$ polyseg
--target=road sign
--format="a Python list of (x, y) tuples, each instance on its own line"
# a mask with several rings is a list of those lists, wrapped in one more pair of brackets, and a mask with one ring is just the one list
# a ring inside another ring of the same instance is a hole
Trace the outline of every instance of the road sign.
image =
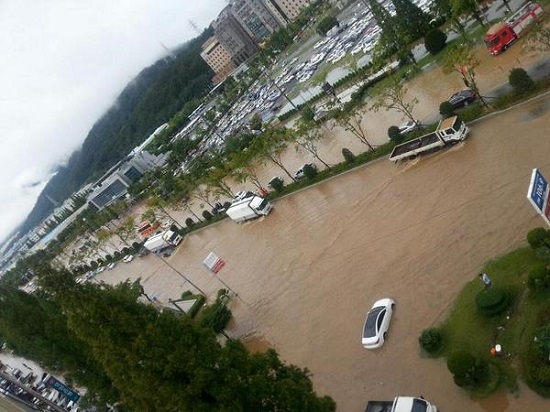
[(533, 169), (529, 188), (527, 196), (528, 199), (539, 214), (544, 214), (545, 210), (545, 205), (547, 201), (548, 193), (548, 183), (546, 179), (540, 172), (538, 169)]

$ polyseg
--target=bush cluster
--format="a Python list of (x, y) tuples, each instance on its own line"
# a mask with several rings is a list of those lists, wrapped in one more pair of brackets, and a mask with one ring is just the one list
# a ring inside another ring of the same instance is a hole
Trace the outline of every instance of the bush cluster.
[(529, 288), (534, 291), (540, 291), (548, 289), (550, 286), (550, 272), (547, 267), (543, 264), (539, 264), (533, 267), (532, 267), (528, 274), (527, 284)]
[(529, 231), (527, 235), (527, 240), (532, 249), (537, 249), (540, 247), (549, 247), (550, 242), (550, 238), (549, 231), (541, 227), (539, 227)]
[(448, 370), (453, 374), (453, 378), (456, 385), (462, 387), (479, 387), (487, 383), (489, 376), (489, 366), (487, 362), (481, 359), (477, 359), (472, 355), (466, 351), (459, 351), (450, 355), (447, 361)]
[(476, 295), (475, 301), (478, 311), (485, 316), (495, 316), (505, 311), (509, 306), (511, 301), (510, 296), (504, 289), (496, 287), (491, 287), (493, 288), (485, 289)]
[(442, 330), (438, 328), (433, 327), (424, 330), (419, 338), (419, 343), (422, 349), (428, 353), (433, 354), (437, 353), (442, 349), (444, 341), (443, 336)]

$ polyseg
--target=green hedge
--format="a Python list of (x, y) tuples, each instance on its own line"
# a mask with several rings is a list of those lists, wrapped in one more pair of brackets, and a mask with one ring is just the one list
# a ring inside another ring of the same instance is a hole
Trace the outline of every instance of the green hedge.
[(475, 301), (478, 311), (485, 316), (492, 316), (497, 315), (505, 311), (510, 305), (511, 300), (509, 295), (503, 288), (493, 287), (484, 290), (477, 294)]

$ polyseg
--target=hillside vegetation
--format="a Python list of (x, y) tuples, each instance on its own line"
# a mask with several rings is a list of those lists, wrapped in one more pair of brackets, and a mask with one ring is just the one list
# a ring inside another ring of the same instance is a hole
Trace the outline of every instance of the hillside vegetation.
[(160, 125), (167, 121), (187, 103), (202, 97), (207, 90), (213, 75), (212, 71), (199, 55), (201, 46), (208, 37), (212, 35), (212, 29), (208, 28), (198, 37), (190, 41), (175, 51), (175, 59), (166, 58), (141, 71), (137, 77), (127, 85), (112, 106), (94, 125), (85, 139), (81, 149), (73, 153), (65, 166), (61, 167), (42, 192), (30, 214), (19, 229), (24, 233), (37, 225), (54, 209), (53, 204), (46, 198), (45, 194), (61, 202), (87, 182), (93, 181), (128, 154), (131, 149), (138, 145)]

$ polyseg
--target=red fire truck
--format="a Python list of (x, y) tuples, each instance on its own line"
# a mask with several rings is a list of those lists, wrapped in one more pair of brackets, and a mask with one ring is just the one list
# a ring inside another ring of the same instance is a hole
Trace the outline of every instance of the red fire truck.
[(535, 2), (528, 2), (519, 9), (511, 16), (504, 21), (493, 25), (488, 31), (485, 37), (485, 44), (492, 55), (498, 55), (507, 49), (517, 38), (521, 36), (528, 26), (534, 22), (539, 22), (543, 16), (543, 10), (540, 4)]

